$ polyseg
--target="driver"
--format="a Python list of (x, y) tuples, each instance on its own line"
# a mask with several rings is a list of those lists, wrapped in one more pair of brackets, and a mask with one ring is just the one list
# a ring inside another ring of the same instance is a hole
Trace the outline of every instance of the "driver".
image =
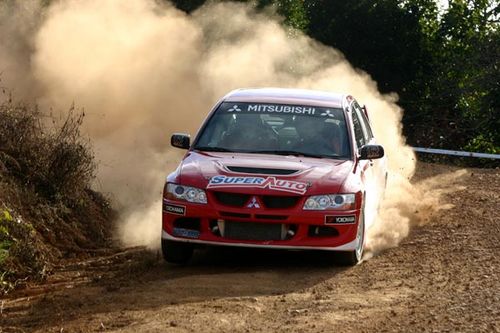
[(225, 147), (233, 149), (254, 150), (263, 150), (276, 149), (277, 140), (271, 128), (261, 120), (260, 115), (248, 114), (239, 114), (235, 123), (227, 135), (222, 141), (221, 144)]
[(301, 152), (322, 155), (341, 155), (341, 140), (340, 129), (336, 123), (325, 122), (322, 118), (320, 118), (309, 116), (303, 116), (295, 118), (295, 127), (300, 139), (294, 148)]

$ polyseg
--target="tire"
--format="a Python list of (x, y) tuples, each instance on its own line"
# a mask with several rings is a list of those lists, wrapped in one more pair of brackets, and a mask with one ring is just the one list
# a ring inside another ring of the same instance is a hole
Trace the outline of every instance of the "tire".
[(355, 251), (341, 251), (335, 253), (335, 261), (338, 265), (343, 266), (354, 266), (360, 262), (362, 258), (363, 254), (364, 246), (364, 236), (365, 238), (364, 231), (364, 207), (360, 216), (360, 221), (358, 225), (358, 229), (356, 239), (358, 243)]
[(186, 243), (182, 242), (178, 242), (162, 239), (162, 249), (163, 257), (166, 262), (177, 264), (184, 264), (188, 263), (191, 258), (193, 254), (194, 248), (193, 244)]

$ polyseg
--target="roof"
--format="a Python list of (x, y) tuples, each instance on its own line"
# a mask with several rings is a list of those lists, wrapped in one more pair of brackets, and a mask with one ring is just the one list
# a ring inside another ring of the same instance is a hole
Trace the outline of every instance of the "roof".
[(251, 88), (247, 89), (238, 89), (230, 92), (222, 99), (226, 101), (243, 102), (258, 102), (265, 103), (288, 104), (308, 105), (332, 107), (342, 107), (342, 103), (346, 96), (347, 95), (332, 92), (312, 90), (302, 89), (280, 88)]

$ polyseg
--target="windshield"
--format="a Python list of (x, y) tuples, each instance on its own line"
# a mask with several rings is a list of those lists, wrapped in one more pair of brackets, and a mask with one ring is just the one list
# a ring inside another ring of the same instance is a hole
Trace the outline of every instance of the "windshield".
[(209, 151), (259, 153), (319, 157), (342, 158), (350, 158), (350, 150), (344, 113), (342, 109), (311, 106), (256, 103), (230, 102), (223, 102), (207, 123), (194, 146), (196, 150)]

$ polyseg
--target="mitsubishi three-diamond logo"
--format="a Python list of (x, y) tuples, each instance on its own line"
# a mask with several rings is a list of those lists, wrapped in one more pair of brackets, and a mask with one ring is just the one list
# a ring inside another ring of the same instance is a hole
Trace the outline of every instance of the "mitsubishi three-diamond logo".
[(321, 117), (322, 116), (334, 117), (334, 116), (331, 112), (331, 110), (327, 110), (323, 113), (321, 113)]
[(255, 196), (253, 196), (249, 203), (248, 202), (247, 208), (260, 208), (260, 205)]
[(239, 105), (234, 105), (232, 108), (228, 109), (228, 112), (233, 112), (237, 111), (235, 112), (241, 112), (242, 110), (237, 106)]

